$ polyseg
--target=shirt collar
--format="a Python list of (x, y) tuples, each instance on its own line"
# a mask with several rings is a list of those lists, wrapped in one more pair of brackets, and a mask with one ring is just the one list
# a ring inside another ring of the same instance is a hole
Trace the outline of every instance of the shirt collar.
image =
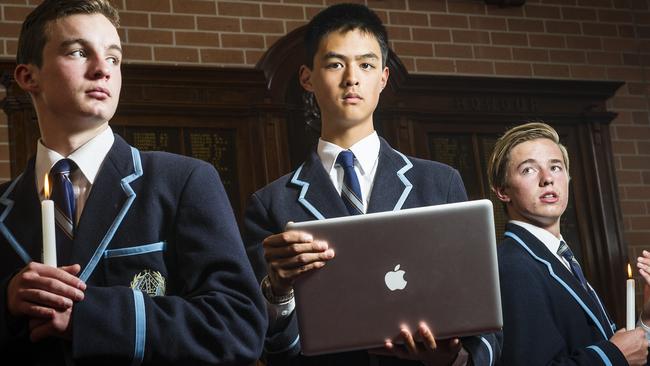
[[(93, 184), (101, 164), (108, 153), (114, 142), (115, 138), (110, 127), (106, 129), (73, 152), (67, 157), (75, 162), (80, 171), (90, 184)], [(65, 157), (55, 151), (47, 148), (39, 138), (37, 148), (35, 170), (38, 192), (42, 192), (44, 184), (44, 176), (49, 173), (54, 164)]]
[(557, 252), (560, 246), (560, 242), (564, 240), (560, 233), (560, 238), (555, 237), (553, 234), (546, 230), (537, 226), (522, 221), (514, 220), (510, 220), (509, 222), (517, 225), (522, 227), (528, 231), (544, 244), (551, 253), (557, 256)]
[[(375, 130), (371, 134), (363, 138), (349, 148), (353, 153), (357, 161), (358, 161), (361, 172), (364, 175), (371, 171), (377, 160), (380, 148), (380, 140)], [(340, 152), (344, 150), (342, 147), (319, 138), (317, 153), (327, 173), (331, 172), (334, 167), (337, 158)]]

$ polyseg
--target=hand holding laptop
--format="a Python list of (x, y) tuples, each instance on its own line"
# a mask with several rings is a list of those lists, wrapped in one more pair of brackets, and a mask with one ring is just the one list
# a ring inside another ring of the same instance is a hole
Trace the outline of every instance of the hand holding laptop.
[(295, 279), (311, 270), (323, 267), (327, 261), (334, 257), (334, 253), (333, 249), (328, 248), (328, 244), (324, 241), (314, 241), (312, 235), (304, 232), (295, 231), (287, 231), (267, 237), (263, 242), (264, 253), (266, 261), (268, 265), (268, 274), (272, 292), (276, 296), (282, 296), (291, 292)]
[[(443, 356), (443, 341), (451, 351), (458, 345), (453, 342), (437, 340), (436, 352), (419, 352), (414, 340), (426, 339), (428, 348), (436, 342), (435, 338), (450, 339), (484, 333), (500, 329), (502, 322), (492, 203), (488, 200), (472, 201), (320, 220), (289, 224), (286, 229), (309, 233), (317, 240), (326, 240), (329, 248), (336, 251), (336, 258), (320, 269), (295, 278), (294, 288), (302, 354), (313, 355), (364, 349), (384, 348), (389, 337), (393, 343), (407, 344), (391, 348), (391, 355), (422, 358)], [(404, 324), (415, 330), (423, 322), (435, 329), (436, 335), (421, 337), (419, 331), (398, 333)], [(402, 356), (399, 350), (406, 350)]]
[[(283, 296), (292, 290), (295, 279), (312, 270), (322, 268), (330, 259), (334, 258), (334, 252), (325, 241), (314, 241), (312, 235), (300, 231), (290, 230), (279, 234), (268, 236), (263, 243), (265, 258), (269, 267), (268, 271), (273, 293), (277, 296)], [(448, 364), (455, 360), (461, 347), (460, 341), (456, 338), (436, 341), (432, 333), (426, 323), (422, 322), (419, 326), (418, 331), (421, 341), (417, 341), (406, 326), (402, 326), (398, 336), (394, 339), (386, 339), (385, 348), (370, 350), (374, 354), (397, 357), (403, 359), (417, 360), (430, 365)]]
[[(418, 327), (418, 333), (421, 340), (416, 341), (407, 326), (402, 326), (399, 335), (394, 339), (387, 339), (385, 343), (385, 348), (381, 348), (369, 350), (369, 353), (379, 355), (397, 357), (403, 359), (415, 360), (420, 361), (426, 365), (437, 365), (450, 364), (456, 359), (461, 348), (461, 344), (459, 338), (454, 338), (436, 341), (433, 334), (425, 322), (421, 322)], [(395, 343), (403, 343), (402, 345)]]

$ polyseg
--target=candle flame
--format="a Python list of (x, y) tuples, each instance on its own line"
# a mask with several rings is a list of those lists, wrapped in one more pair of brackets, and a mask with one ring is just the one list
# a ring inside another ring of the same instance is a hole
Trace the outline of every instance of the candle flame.
[(49, 183), (48, 174), (46, 174), (44, 180), (44, 195), (45, 199), (49, 199), (50, 197), (50, 190)]
[(632, 272), (631, 265), (628, 263), (627, 267), (628, 277), (629, 278), (631, 279), (632, 277)]

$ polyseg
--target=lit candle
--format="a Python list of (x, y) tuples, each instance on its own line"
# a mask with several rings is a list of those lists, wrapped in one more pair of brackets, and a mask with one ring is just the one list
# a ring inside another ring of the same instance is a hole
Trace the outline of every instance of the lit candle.
[(42, 230), (43, 248), (42, 255), (44, 264), (56, 267), (57, 265), (56, 242), (55, 225), (54, 202), (48, 198), (50, 198), (50, 190), (48, 177), (46, 174), (44, 182), (44, 193), (45, 199), (41, 202), (42, 222)]
[(636, 321), (635, 320), (635, 281), (632, 277), (631, 265), (629, 263), (627, 268), (628, 272), (628, 279), (626, 282), (626, 329), (629, 331), (634, 329)]

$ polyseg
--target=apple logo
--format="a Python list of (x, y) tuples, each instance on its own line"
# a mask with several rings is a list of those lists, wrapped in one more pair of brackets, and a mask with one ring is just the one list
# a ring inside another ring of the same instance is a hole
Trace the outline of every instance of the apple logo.
[(408, 282), (404, 279), (405, 271), (400, 269), (399, 263), (393, 270), (386, 273), (384, 278), (386, 286), (392, 291), (401, 290), (405, 288)]

